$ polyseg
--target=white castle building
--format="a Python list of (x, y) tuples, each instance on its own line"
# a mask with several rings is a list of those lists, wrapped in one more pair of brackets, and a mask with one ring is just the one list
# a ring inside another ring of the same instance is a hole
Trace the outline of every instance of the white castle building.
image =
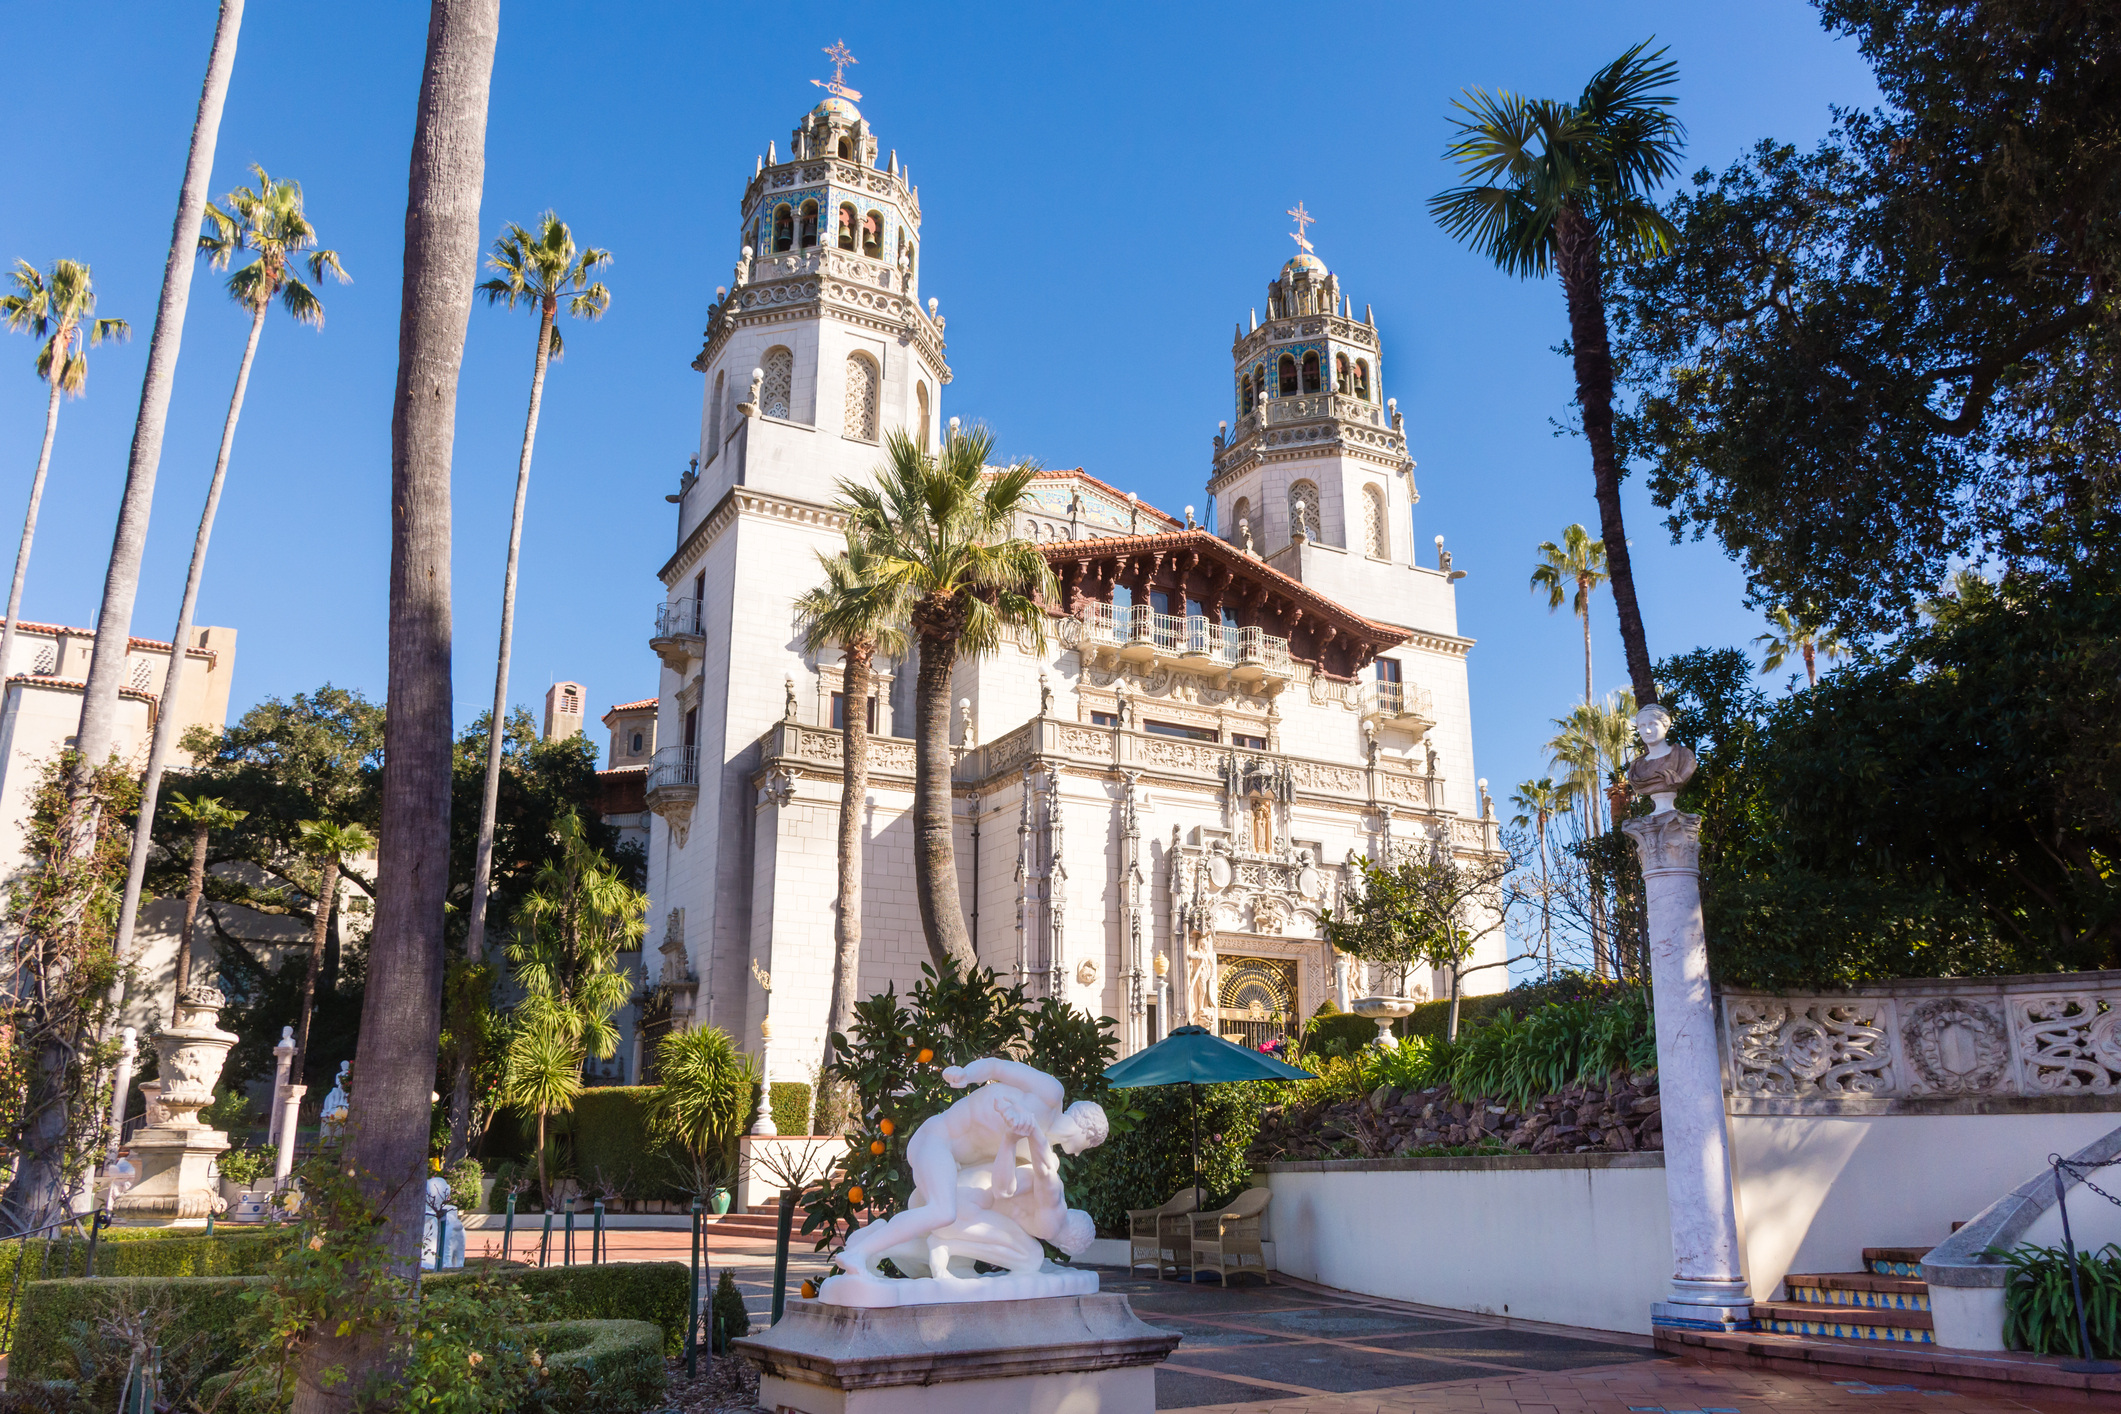
[[(1348, 888), (1352, 860), (1413, 848), (1485, 853), (1497, 845), (1493, 806), (1475, 776), (1466, 665), (1451, 569), (1416, 563), (1414, 461), (1385, 383), (1380, 335), (1302, 238), (1299, 247), (1232, 344), (1234, 420), (1217, 439), (1206, 487), (1209, 523), (1175, 518), (1079, 470), (1041, 472), (1021, 532), (1041, 544), (1062, 590), (1044, 652), (1023, 641), (956, 666), (956, 846), (962, 902), (981, 961), (1028, 989), (1118, 1020), (1125, 1053), (1188, 1021), (1256, 1041), (1367, 987), (1320, 937), (1319, 917)], [(652, 642), (663, 672), (648, 733), (656, 750), (645, 774), (651, 923), (674, 1025), (717, 1024), (764, 1058), (773, 1079), (808, 1080), (820, 1056), (833, 971), (842, 674), (836, 653), (805, 654), (792, 603), (843, 539), (834, 483), (874, 475), (886, 433), (902, 428), (927, 447), (946, 437), (944, 321), (923, 289), (920, 197), (841, 86), (795, 128), (786, 160), (769, 148), (742, 195), (734, 284), (719, 292), (697, 361), (706, 386), (700, 452), (678, 495), (677, 548), (658, 573), (666, 591)], [(928, 957), (913, 896), (913, 665), (878, 662), (864, 872), (861, 990), (909, 989)], [(1500, 961), (1505, 943), (1495, 929), (1472, 962)], [(1480, 991), (1504, 985), (1498, 967), (1479, 974)]]

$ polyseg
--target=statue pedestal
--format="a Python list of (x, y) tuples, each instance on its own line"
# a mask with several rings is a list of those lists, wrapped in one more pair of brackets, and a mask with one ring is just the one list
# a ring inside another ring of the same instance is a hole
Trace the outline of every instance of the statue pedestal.
[(187, 1127), (164, 1126), (139, 1130), (130, 1142), (131, 1155), (144, 1176), (115, 1202), (119, 1213), (198, 1219), (225, 1209), (211, 1163), (231, 1146), (226, 1133), (195, 1124)]
[(1136, 1316), (1123, 1295), (1114, 1293), (969, 1303), (862, 1308), (791, 1299), (781, 1324), (733, 1343), (761, 1372), (759, 1404), (780, 1414), (980, 1414), (1153, 1414), (1155, 1403), (1154, 1368), (1179, 1344), (1180, 1335), (1149, 1327)]

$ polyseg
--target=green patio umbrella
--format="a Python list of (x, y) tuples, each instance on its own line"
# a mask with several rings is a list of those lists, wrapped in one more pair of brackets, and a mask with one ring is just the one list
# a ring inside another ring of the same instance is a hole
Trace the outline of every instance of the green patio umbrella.
[(1196, 1204), (1203, 1202), (1198, 1137), (1198, 1085), (1260, 1080), (1299, 1080), (1316, 1078), (1309, 1072), (1289, 1065), (1265, 1053), (1223, 1040), (1197, 1025), (1181, 1026), (1160, 1042), (1109, 1067), (1104, 1076), (1116, 1088), (1139, 1088), (1183, 1083), (1189, 1086), (1192, 1114)]

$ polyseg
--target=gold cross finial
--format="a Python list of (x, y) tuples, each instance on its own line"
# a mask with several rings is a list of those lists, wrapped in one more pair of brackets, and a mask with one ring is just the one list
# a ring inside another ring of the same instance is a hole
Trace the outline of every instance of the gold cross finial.
[(1313, 252), (1313, 247), (1307, 238), (1307, 226), (1317, 220), (1306, 211), (1300, 200), (1298, 205), (1286, 212), (1297, 224), (1297, 230), (1291, 236), (1303, 252)]
[(846, 67), (859, 62), (845, 46), (842, 39), (822, 51), (834, 65), (834, 74), (831, 80), (810, 80), (814, 85), (823, 88), (832, 95), (851, 101), (861, 98), (861, 93), (845, 85), (843, 79)]

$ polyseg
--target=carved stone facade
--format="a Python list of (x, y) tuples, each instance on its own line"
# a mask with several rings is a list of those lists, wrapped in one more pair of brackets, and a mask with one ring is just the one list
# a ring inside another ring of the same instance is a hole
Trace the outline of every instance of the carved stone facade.
[(2086, 1099), (2097, 1108), (2121, 1108), (2121, 971), (2024, 977), (1898, 981), (1822, 996), (1726, 992), (1722, 998), (1726, 1087), (1731, 1113), (1870, 1113), (2045, 1108), (2059, 1100)]

